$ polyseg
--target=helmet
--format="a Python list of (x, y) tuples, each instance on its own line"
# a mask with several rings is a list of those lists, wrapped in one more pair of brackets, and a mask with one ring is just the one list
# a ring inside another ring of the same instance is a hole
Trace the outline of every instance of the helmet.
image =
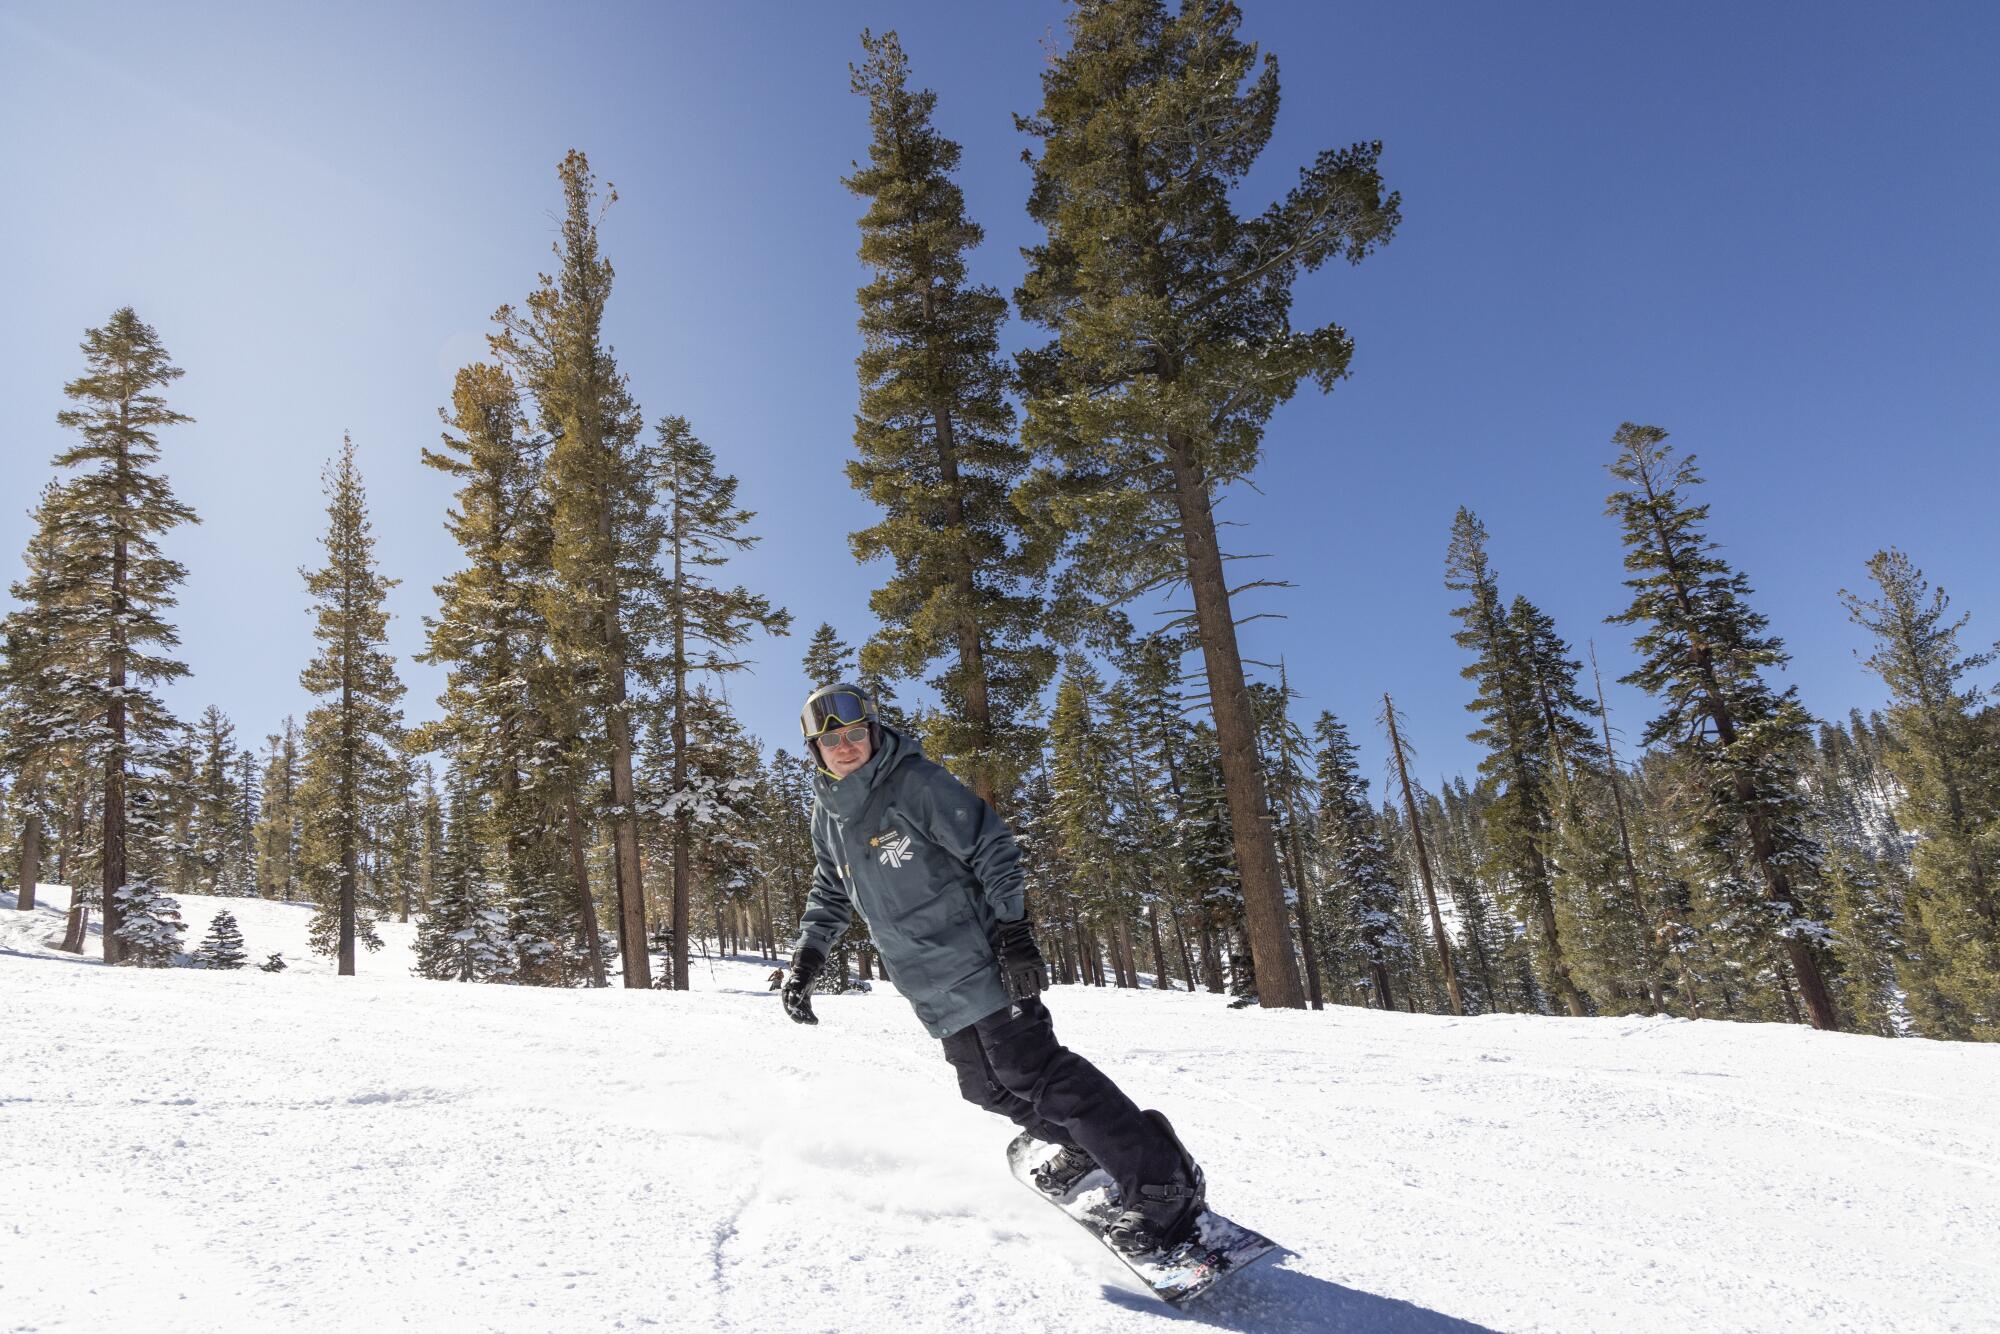
[(879, 712), (872, 698), (862, 689), (853, 685), (841, 683), (820, 687), (807, 698), (801, 713), (802, 736), (817, 749), (817, 738), (826, 731), (865, 722), (869, 723), (871, 744), (880, 745)]

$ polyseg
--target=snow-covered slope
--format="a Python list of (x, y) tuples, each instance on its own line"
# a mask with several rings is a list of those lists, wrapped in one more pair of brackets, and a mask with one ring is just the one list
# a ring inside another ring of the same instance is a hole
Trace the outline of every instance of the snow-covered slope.
[(820, 1000), (817, 1029), (785, 1023), (755, 961), (697, 964), (691, 993), (565, 992), (421, 982), (408, 976), (408, 928), (345, 980), (305, 952), (303, 907), (184, 899), (191, 947), (218, 905), (237, 912), (253, 959), (282, 950), (286, 973), (112, 970), (46, 949), (66, 896), (52, 888), (47, 909), (0, 919), (0, 1329), (11, 1330), (1139, 1331), (1173, 1319), (1239, 1331), (2000, 1329), (2000, 1049), (1717, 1023), (1228, 1011), (1215, 997), (1060, 989), (1051, 997), (1060, 1033), (1145, 1103), (1166, 1109), (1209, 1173), (1212, 1203), (1291, 1248), (1179, 1317), (1133, 1290), (1119, 1264), (1006, 1174), (1001, 1151), (1012, 1128), (961, 1103), (937, 1049), (892, 992)]

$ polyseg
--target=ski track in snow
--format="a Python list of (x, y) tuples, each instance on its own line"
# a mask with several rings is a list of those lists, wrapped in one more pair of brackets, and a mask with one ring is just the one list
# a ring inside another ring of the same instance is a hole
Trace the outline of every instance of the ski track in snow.
[(1216, 996), (1058, 988), (1049, 999), (1060, 1035), (1147, 1105), (1164, 1109), (1207, 1170), (1212, 1204), (1289, 1248), (1179, 1313), (1150, 1299), (1100, 1246), (1011, 1180), (1002, 1156), (1013, 1127), (962, 1103), (938, 1048), (892, 991), (820, 999), (817, 1029), (785, 1023), (757, 960), (695, 961), (690, 993), (546, 990), (423, 982), (408, 975), (413, 928), (391, 922), (353, 980), (306, 952), (303, 905), (183, 897), (190, 949), (222, 906), (237, 914), (253, 962), (281, 949), (287, 973), (110, 970), (51, 950), (67, 891), (51, 886), (36, 913), (0, 912), (0, 1251), (0, 1331), (424, 1330), (429, 1331), (1235, 1331), (2000, 1330), (2000, 1048), (1659, 1019), (1438, 1018), (1336, 1008), (1318, 1014), (1229, 1011)]

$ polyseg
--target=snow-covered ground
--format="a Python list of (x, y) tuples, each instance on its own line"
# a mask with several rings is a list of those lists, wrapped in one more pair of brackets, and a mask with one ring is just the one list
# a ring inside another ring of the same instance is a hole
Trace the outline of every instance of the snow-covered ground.
[(410, 928), (393, 926), (353, 980), (306, 954), (302, 906), (184, 898), (190, 949), (219, 905), (237, 912), (253, 961), (282, 950), (286, 973), (114, 970), (51, 951), (66, 893), (52, 887), (41, 911), (0, 915), (0, 1330), (46, 1330), (1153, 1331), (1177, 1322), (1243, 1331), (2000, 1330), (2000, 1048), (1812, 1033), (1795, 1027), (1625, 1019), (1434, 1018), (1337, 1008), (1319, 1014), (1231, 1012), (1215, 997), (1060, 988), (1051, 998), (1060, 1033), (1146, 1104), (1165, 1108), (1208, 1171), (1212, 1204), (1290, 1248), (1180, 1314), (1139, 1293), (1099, 1245), (1010, 1179), (1001, 1156), (1012, 1127), (961, 1103), (937, 1049), (893, 992), (820, 999), (817, 1029), (786, 1023), (754, 960), (697, 964), (691, 993), (568, 992), (423, 982), (408, 976)]

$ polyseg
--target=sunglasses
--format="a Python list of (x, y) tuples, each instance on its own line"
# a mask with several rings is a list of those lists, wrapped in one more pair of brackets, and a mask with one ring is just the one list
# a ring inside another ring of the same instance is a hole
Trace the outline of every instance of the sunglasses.
[(869, 738), (869, 726), (864, 723), (853, 726), (821, 733), (817, 739), (822, 749), (846, 746), (859, 746)]

